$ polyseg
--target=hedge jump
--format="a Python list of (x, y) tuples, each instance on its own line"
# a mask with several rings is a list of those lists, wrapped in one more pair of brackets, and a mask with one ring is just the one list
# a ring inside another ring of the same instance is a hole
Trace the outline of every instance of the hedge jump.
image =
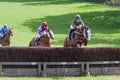
[(0, 47), (0, 62), (71, 62), (88, 61), (120, 61), (120, 48), (71, 48), (73, 49), (69, 48), (42, 48), (36, 47), (38, 48), (32, 47)]
[(31, 47), (0, 47), (0, 75), (3, 76), (71, 76), (88, 75), (120, 75), (120, 48), (49, 48)]

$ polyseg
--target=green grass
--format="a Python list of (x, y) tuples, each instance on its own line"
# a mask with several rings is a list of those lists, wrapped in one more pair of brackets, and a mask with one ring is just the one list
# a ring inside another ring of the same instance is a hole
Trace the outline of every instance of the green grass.
[(120, 76), (93, 76), (89, 77), (0, 77), (0, 80), (119, 80), (120, 78)]
[(6, 23), (11, 27), (13, 27), (14, 31), (14, 35), (15, 36), (11, 37), (11, 46), (28, 46), (29, 41), (35, 36), (37, 36), (37, 32), (36, 32), (38, 27), (43, 21), (47, 21), (50, 28), (51, 29), (53, 30), (55, 35), (55, 39), (50, 41), (53, 43), (51, 43), (52, 47), (62, 47), (65, 37), (68, 35), (69, 31), (69, 27), (74, 16), (74, 15), (79, 14), (81, 15), (83, 22), (84, 20), (85, 25), (87, 25), (91, 26), (92, 34), (91, 38), (91, 42), (88, 45), (88, 47), (119, 47), (120, 45), (120, 8), (118, 7), (110, 7), (103, 4), (98, 4), (90, 2), (86, 2), (79, 0), (0, 0), (0, 25)]

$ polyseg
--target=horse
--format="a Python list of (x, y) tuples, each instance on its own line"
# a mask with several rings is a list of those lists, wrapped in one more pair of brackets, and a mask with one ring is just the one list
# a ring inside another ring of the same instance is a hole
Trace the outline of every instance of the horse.
[(37, 37), (35, 37), (30, 41), (29, 46), (33, 46), (46, 47), (50, 47), (50, 39), (54, 39), (54, 34), (52, 30), (48, 29), (44, 35), (38, 42), (38, 43), (37, 45), (35, 41)]
[(13, 36), (13, 32), (12, 28), (9, 28), (8, 32), (5, 34), (0, 42), (1, 46), (10, 46), (10, 36)]
[(72, 40), (68, 40), (68, 35), (64, 41), (64, 46), (63, 44), (64, 47), (73, 48), (77, 48), (82, 46), (83, 43), (85, 47), (86, 45), (87, 47), (88, 42), (90, 41), (91, 31), (89, 26), (84, 26), (76, 28), (74, 32), (72, 34)]

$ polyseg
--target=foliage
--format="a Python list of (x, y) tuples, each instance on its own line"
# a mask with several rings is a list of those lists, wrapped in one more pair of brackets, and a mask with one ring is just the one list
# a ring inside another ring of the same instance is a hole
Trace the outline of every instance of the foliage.
[(111, 1), (107, 1), (107, 4), (115, 6), (120, 6), (120, 0), (109, 0)]

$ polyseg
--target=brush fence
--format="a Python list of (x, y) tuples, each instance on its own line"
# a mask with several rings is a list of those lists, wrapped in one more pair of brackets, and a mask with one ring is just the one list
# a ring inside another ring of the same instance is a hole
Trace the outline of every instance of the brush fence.
[(120, 48), (49, 48), (31, 47), (0, 47), (0, 75), (3, 76), (71, 76), (94, 75), (120, 75)]

